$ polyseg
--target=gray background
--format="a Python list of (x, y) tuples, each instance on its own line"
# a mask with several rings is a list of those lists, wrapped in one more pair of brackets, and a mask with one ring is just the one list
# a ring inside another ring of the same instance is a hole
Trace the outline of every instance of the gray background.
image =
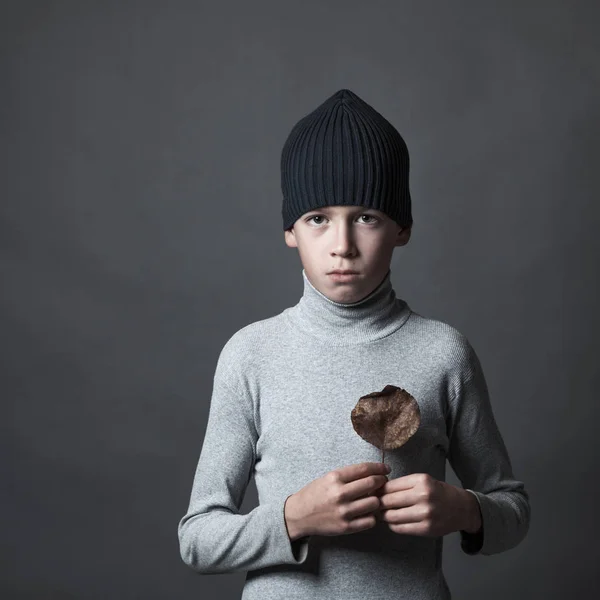
[[(298, 251), (284, 246), (279, 181), (279, 154), (293, 124), (341, 87), (350, 88), (387, 117), (405, 137), (411, 152), (414, 229), (410, 244), (395, 251), (391, 276), (397, 294), (419, 313), (449, 322), (468, 336), (483, 362), (496, 416), (518, 477), (531, 494), (532, 520), (528, 538), (514, 550), (489, 557), (461, 555), (458, 533), (445, 538), (444, 569), (455, 598), (476, 599), (593, 597), (598, 590), (597, 508), (598, 338), (598, 235), (600, 63), (597, 1), (426, 2), (272, 1), (244, 2), (2, 2), (0, 6), (2, 356), (1, 591), (2, 598), (239, 598), (245, 574), (200, 577), (180, 561), (176, 527), (185, 512), (205, 429), (215, 363), (223, 344), (239, 328), (296, 304), (303, 289)], [(243, 513), (257, 505), (253, 482), (244, 500)]]

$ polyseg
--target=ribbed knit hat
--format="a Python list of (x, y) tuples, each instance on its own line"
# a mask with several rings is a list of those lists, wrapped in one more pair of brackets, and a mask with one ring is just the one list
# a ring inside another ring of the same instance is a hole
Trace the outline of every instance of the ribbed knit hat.
[(283, 147), (281, 158), (281, 187), (283, 195), (282, 213), (284, 230), (291, 228), (297, 219), (307, 212), (320, 207), (335, 205), (359, 205), (382, 211), (404, 228), (413, 224), (409, 186), (409, 156), (406, 143), (394, 126), (372, 107), (348, 89), (341, 89), (303, 118), (293, 127)]

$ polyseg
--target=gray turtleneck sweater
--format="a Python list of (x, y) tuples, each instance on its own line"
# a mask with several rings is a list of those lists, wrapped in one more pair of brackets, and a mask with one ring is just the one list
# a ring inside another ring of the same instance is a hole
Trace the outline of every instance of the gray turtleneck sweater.
[[(464, 487), (477, 497), (484, 527), (478, 536), (460, 532), (462, 550), (468, 554), (490, 555), (509, 550), (521, 542), (529, 529), (530, 500), (522, 482), (515, 479), (507, 450), (494, 418), (484, 375), (478, 357), (466, 337), (447, 323), (419, 315), (394, 293), (389, 271), (380, 285), (364, 299), (351, 305), (334, 302), (313, 287), (303, 269), (304, 289), (300, 302), (277, 315), (243, 327), (228, 339), (217, 360), (207, 425), (186, 514), (180, 520), (178, 529), (181, 557), (193, 570), (208, 574), (247, 571), (242, 597), (246, 600), (318, 599), (335, 600), (448, 599), (452, 597), (442, 570), (443, 539), (393, 533), (383, 520), (368, 530), (336, 536), (310, 536), (290, 541), (284, 518), (284, 501), (311, 481), (336, 468), (356, 463), (381, 460), (381, 452), (354, 432), (349, 414), (360, 397), (391, 384), (409, 390), (419, 404), (422, 425), (402, 448), (385, 451), (386, 463), (392, 467), (388, 480), (420, 471), (444, 482), (447, 459)], [(260, 504), (245, 515), (239, 512), (249, 479), (254, 476)]]

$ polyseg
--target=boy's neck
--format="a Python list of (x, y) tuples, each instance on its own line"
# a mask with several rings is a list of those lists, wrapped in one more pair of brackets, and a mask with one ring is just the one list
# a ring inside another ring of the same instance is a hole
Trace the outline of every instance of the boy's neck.
[(301, 332), (320, 339), (331, 345), (352, 345), (373, 341), (390, 334), (402, 325), (410, 315), (410, 309), (405, 301), (397, 297), (391, 283), (391, 269), (377, 288), (359, 302), (348, 304), (336, 302), (324, 295), (312, 285), (303, 268), (302, 273), (304, 285), (303, 295), (298, 303), (290, 309), (289, 316), (295, 325)]

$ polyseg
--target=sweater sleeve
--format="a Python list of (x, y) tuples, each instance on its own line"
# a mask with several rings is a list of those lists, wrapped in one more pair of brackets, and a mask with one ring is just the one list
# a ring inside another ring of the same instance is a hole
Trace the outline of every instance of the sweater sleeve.
[(207, 424), (203, 443), (193, 482), (188, 510), (179, 522), (178, 533), (181, 559), (190, 567), (203, 574), (229, 573), (256, 569), (279, 564), (301, 564), (306, 560), (310, 536), (290, 541), (284, 517), (285, 498), (261, 504), (246, 514), (240, 514), (239, 509), (254, 469), (257, 435), (250, 396), (241, 392), (231, 378), (220, 357), (215, 374)]
[(482, 528), (476, 535), (461, 531), (461, 548), (466, 554), (473, 555), (477, 554), (490, 555), (506, 551), (518, 545), (525, 537), (529, 528), (530, 516), (529, 496), (522, 482), (515, 479), (507, 449), (494, 417), (488, 389), (480, 361), (470, 343), (464, 337), (466, 363), (454, 381), (454, 397), (450, 400), (447, 421), (449, 436), (449, 449), (448, 460), (464, 488), (475, 496), (479, 504), (482, 520)]

